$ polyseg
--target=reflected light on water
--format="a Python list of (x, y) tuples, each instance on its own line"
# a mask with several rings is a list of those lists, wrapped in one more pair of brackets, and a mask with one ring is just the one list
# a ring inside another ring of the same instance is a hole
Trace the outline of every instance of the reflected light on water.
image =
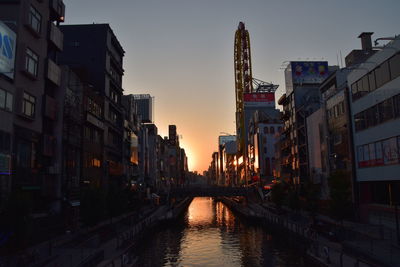
[[(148, 244), (144, 246), (139, 246), (136, 252), (139, 258), (136, 266), (144, 267), (181, 266), (188, 267), (192, 266), (211, 267), (245, 267), (249, 266), (254, 267), (272, 267), (303, 266), (298, 254), (289, 253), (274, 245), (279, 238), (274, 238), (272, 233), (266, 233), (265, 228), (243, 224), (225, 205), (210, 198), (195, 198), (190, 205), (185, 218), (179, 223), (163, 230), (147, 240)], [(284, 241), (281, 247), (286, 248), (288, 244)]]
[(188, 220), (189, 226), (193, 226), (211, 224), (213, 221), (213, 215), (214, 217), (212, 206), (212, 199), (210, 198), (195, 198), (190, 205), (188, 209)]

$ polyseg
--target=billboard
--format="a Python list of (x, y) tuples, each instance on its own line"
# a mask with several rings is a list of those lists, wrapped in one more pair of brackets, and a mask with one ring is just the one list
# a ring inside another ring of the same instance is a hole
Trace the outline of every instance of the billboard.
[(274, 93), (244, 93), (244, 106), (247, 107), (261, 107), (259, 108), (266, 107), (275, 107), (275, 97)]
[(0, 73), (5, 75), (12, 79), (14, 78), (14, 68), (16, 48), (16, 34), (6, 25), (0, 21)]
[(291, 68), (292, 80), (293, 84), (318, 84), (325, 80), (329, 76), (328, 66), (328, 62), (324, 61), (310, 62), (312, 61), (297, 61), (295, 62), (291, 62)]
[(219, 145), (223, 145), (227, 143), (232, 141), (236, 141), (236, 135), (222, 135), (218, 137), (218, 141)]

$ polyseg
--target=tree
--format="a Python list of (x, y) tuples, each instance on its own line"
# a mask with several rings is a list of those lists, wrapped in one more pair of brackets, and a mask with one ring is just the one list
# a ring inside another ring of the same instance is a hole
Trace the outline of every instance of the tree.
[(336, 171), (332, 173), (328, 180), (330, 188), (330, 215), (337, 220), (342, 220), (346, 218), (350, 218), (353, 213), (353, 204), (351, 198), (351, 183), (349, 175), (343, 171)]

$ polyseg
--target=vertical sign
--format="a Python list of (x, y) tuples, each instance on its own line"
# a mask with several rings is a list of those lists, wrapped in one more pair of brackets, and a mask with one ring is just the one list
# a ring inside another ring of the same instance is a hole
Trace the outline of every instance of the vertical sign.
[(15, 61), (16, 43), (16, 34), (6, 25), (0, 21), (0, 73), (5, 75), (12, 79), (14, 78), (14, 65)]

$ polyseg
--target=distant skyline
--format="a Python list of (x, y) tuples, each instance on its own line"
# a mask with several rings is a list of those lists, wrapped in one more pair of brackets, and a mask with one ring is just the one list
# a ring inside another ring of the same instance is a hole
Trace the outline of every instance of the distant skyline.
[(292, 60), (327, 60), (330, 65), (337, 65), (340, 61), (339, 56), (345, 57), (351, 50), (361, 48), (361, 42), (357, 37), (361, 32), (368, 31), (374, 32), (373, 39), (400, 34), (398, 11), (400, 7), (400, 0), (371, 1), (367, 0), (345, 1), (285, 0), (120, 0), (112, 2), (105, 0), (64, 0), (66, 7), (65, 24), (109, 23), (126, 52), (124, 59), (125, 74), (123, 80), (124, 94), (135, 94), (148, 93), (155, 97), (155, 123), (161, 136), (168, 136), (168, 124), (176, 124), (178, 133), (183, 136), (181, 143), (187, 153), (189, 160), (189, 170), (202, 172), (207, 169), (211, 159), (212, 152), (217, 150), (218, 135), (222, 132), (235, 134), (235, 95), (233, 65), (233, 56), (234, 34), (240, 21), (244, 22), (250, 34), (253, 72), (253, 77), (280, 85), (276, 95), (277, 100), (285, 91), (283, 71), (284, 62)]

